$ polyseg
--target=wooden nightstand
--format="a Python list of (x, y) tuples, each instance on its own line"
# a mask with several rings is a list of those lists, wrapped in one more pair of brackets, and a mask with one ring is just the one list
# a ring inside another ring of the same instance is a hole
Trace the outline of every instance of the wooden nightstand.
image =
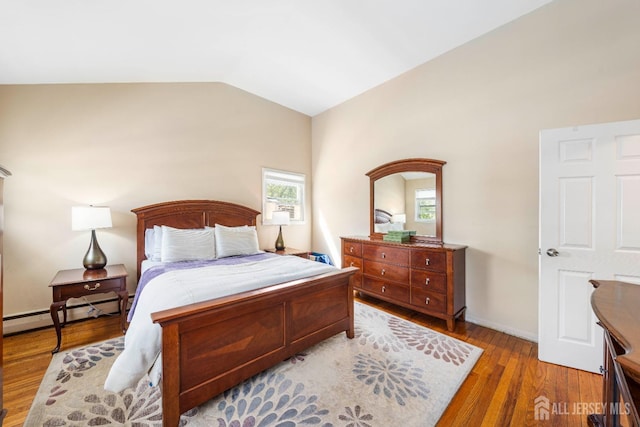
[[(128, 301), (128, 292), (126, 286), (127, 271), (123, 264), (107, 265), (104, 269), (97, 270), (77, 269), (59, 271), (50, 283), (53, 293), (53, 301), (50, 307), (50, 312), (57, 335), (57, 345), (51, 353), (58, 353), (61, 343), (61, 327), (67, 323), (67, 310), (66, 303), (68, 299), (82, 297), (100, 293), (115, 292), (118, 296), (122, 331), (126, 333), (126, 305)], [(61, 308), (63, 312), (63, 322), (60, 324), (59, 313)]]
[(274, 253), (280, 255), (289, 255), (298, 256), (307, 259), (309, 258), (309, 252), (293, 248), (286, 248), (283, 250), (277, 250), (273, 248), (268, 248), (270, 249), (265, 249), (266, 252)]

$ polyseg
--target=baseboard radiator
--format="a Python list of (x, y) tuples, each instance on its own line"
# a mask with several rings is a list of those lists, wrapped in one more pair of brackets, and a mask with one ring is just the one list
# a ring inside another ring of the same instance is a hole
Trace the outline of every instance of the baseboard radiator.
[[(41, 310), (37, 311), (29, 312), (3, 317), (3, 335), (10, 335), (31, 330), (40, 329), (53, 326), (53, 322), (49, 310)], [(118, 316), (118, 298), (110, 298), (110, 299), (91, 301), (76, 300), (78, 304), (67, 304), (67, 321), (70, 322), (96, 317), (99, 315), (111, 315)], [(58, 313), (62, 322), (62, 311)]]

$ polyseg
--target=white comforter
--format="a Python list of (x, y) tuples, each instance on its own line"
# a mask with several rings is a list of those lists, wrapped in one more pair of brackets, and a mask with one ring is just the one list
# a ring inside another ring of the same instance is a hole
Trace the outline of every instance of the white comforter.
[(161, 363), (159, 358), (161, 350), (161, 327), (157, 324), (152, 323), (150, 315), (155, 312), (263, 287), (288, 281), (335, 271), (335, 267), (294, 256), (278, 256), (268, 259), (235, 265), (210, 266), (185, 270), (178, 270), (167, 272), (149, 281), (140, 295), (135, 312), (126, 334), (124, 350), (114, 363), (105, 382), (104, 388), (115, 393), (134, 386), (149, 371), (152, 384), (158, 384), (160, 377)]

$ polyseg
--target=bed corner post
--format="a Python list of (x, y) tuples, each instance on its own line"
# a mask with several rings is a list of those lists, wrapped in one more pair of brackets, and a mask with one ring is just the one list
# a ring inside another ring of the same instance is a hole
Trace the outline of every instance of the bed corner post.
[(347, 299), (348, 297), (349, 322), (349, 328), (346, 332), (346, 334), (349, 339), (353, 339), (355, 336), (355, 323), (354, 300), (354, 288), (355, 274), (352, 274), (349, 278), (349, 283), (347, 291), (348, 293)]
[(180, 392), (179, 343), (180, 345), (178, 324), (163, 325), (162, 342), (162, 361), (163, 365), (162, 382), (162, 403), (163, 427), (177, 427), (181, 416), (180, 399)]

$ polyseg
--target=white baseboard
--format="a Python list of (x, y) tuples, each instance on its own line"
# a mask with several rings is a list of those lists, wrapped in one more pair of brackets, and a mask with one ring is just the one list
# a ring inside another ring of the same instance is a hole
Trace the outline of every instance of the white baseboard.
[[(17, 316), (9, 316), (9, 319), (3, 321), (3, 335), (10, 334), (46, 327), (53, 326), (53, 322), (50, 313), (46, 313), (40, 312), (24, 313)], [(95, 317), (89, 314), (89, 310), (91, 306), (85, 304), (81, 304), (76, 306), (68, 306), (67, 311), (67, 322)], [(91, 302), (94, 307), (98, 309), (103, 313), (118, 313), (118, 308), (117, 301), (107, 301), (99, 302)], [(62, 321), (62, 314), (60, 311), (59, 316)]]
[(529, 332), (516, 329), (492, 322), (485, 319), (478, 318), (467, 314), (464, 319), (469, 322), (501, 332), (518, 337), (536, 343), (538, 342), (538, 336), (533, 334)]

